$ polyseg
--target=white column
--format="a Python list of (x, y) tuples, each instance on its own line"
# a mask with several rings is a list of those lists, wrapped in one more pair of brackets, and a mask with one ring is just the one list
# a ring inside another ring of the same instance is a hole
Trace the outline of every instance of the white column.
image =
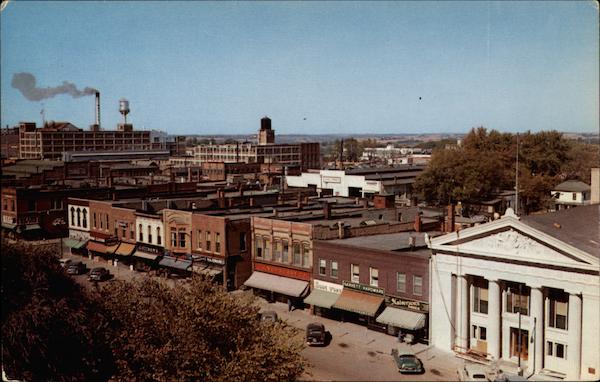
[(488, 315), (487, 344), (488, 353), (492, 356), (494, 360), (498, 360), (500, 357), (500, 327), (501, 323), (500, 318), (501, 318), (500, 313), (501, 304), (500, 295), (500, 288), (497, 280), (488, 279)]
[(566, 378), (568, 380), (580, 380), (581, 368), (581, 358), (582, 328), (581, 324), (582, 304), (581, 297), (576, 294), (569, 294), (568, 311), (568, 322), (567, 326), (568, 334), (568, 340), (567, 359), (569, 367)]
[(532, 333), (535, 339), (533, 345), (535, 348), (533, 354), (534, 360), (534, 372), (538, 373), (543, 369), (544, 351), (544, 340), (543, 336), (544, 330), (544, 299), (542, 289), (538, 287), (531, 287), (531, 304), (530, 302), (532, 322), (535, 321), (535, 327)]
[(467, 277), (466, 275), (457, 276), (459, 293), (458, 294), (459, 299), (457, 309), (457, 314), (456, 327), (458, 334), (456, 344), (460, 347), (459, 351), (465, 351), (468, 349), (470, 333), (469, 335), (469, 306), (468, 302), (469, 288)]

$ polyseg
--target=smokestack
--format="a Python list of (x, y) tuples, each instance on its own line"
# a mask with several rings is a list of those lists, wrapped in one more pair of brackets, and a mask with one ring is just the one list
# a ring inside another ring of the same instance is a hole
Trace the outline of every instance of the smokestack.
[(98, 127), (99, 130), (100, 128), (100, 93), (101, 92), (97, 91), (95, 93), (95, 102), (96, 110), (95, 119), (95, 123)]

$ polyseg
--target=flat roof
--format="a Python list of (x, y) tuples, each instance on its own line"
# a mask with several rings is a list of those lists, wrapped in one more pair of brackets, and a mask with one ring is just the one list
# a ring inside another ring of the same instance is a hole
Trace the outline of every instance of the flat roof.
[(409, 238), (414, 236), (415, 240), (415, 250), (412, 252), (423, 252), (423, 256), (428, 256), (430, 252), (426, 247), (425, 236), (424, 232), (407, 231), (396, 233), (371, 235), (340, 239), (328, 240), (326, 242), (348, 245), (355, 247), (389, 251), (398, 251), (410, 249)]

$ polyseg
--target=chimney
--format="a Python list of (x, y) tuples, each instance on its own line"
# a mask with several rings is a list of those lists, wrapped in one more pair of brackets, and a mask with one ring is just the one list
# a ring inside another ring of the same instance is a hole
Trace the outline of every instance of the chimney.
[(223, 190), (219, 189), (217, 191), (218, 203), (218, 207), (220, 208), (224, 208), (226, 207), (225, 194)]
[(101, 92), (97, 91), (95, 93), (95, 102), (96, 110), (95, 119), (95, 123), (98, 127), (98, 131), (100, 128), (100, 93)]
[(331, 217), (331, 204), (327, 202), (326, 201), (323, 205), (323, 209), (324, 219), (329, 220)]
[(343, 239), (345, 235), (344, 228), (344, 222), (342, 221), (338, 221), (338, 237), (339, 239)]
[(455, 216), (454, 211), (455, 207), (454, 204), (450, 204), (447, 208), (447, 232), (451, 232), (455, 231)]
[(419, 212), (418, 211), (415, 217), (414, 228), (414, 230), (417, 232), (421, 232), (422, 230), (422, 226), (421, 213)]

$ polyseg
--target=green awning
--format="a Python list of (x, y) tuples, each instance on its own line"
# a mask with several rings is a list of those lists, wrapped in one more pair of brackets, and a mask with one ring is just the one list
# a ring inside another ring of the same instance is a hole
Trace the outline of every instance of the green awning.
[(340, 294), (325, 291), (317, 289), (311, 291), (309, 296), (304, 299), (304, 303), (310, 305), (314, 305), (320, 307), (329, 309), (333, 306), (340, 296)]
[(24, 231), (27, 231), (41, 229), (41, 226), (38, 224), (30, 224), (32, 225), (27, 225), (24, 229)]
[(70, 248), (75, 249), (79, 249), (87, 245), (87, 240), (78, 240), (70, 238), (64, 238), (63, 241), (63, 245)]

